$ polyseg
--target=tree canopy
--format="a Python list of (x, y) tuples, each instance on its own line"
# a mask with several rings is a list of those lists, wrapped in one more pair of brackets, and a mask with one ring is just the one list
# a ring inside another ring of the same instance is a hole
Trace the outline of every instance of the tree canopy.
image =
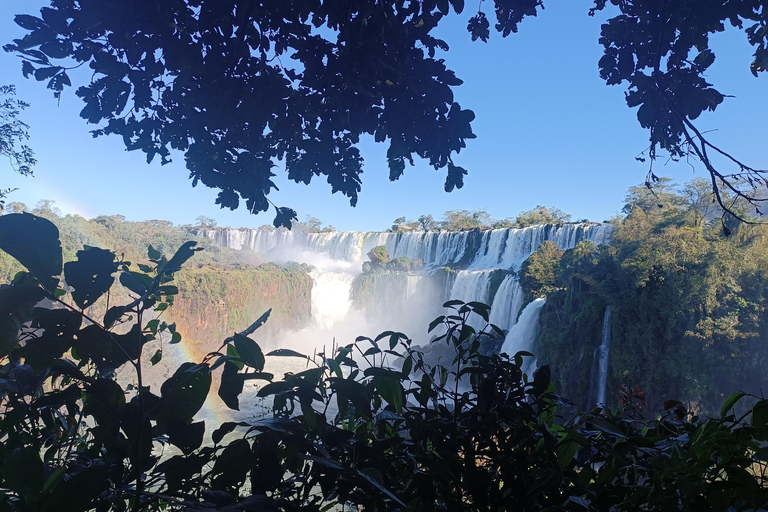
[[(30, 175), (36, 162), (32, 150), (24, 142), (29, 138), (28, 125), (19, 119), (21, 112), (29, 106), (26, 102), (15, 98), (16, 91), (13, 85), (0, 85), (0, 155), (9, 159), (12, 168), (17, 172), (23, 175)], [(12, 189), (0, 189), (0, 213), (4, 208), (4, 199)]]
[[(76, 89), (85, 104), (80, 116), (99, 126), (94, 135), (120, 134), (127, 148), (167, 162), (173, 149), (184, 153), (191, 180), (220, 190), (216, 203), (235, 209), (242, 199), (251, 213), (276, 208), (275, 225), (289, 225), (296, 215), (293, 209), (275, 206), (267, 197), (274, 188), (274, 169), (281, 160), (290, 180), (306, 183), (319, 175), (356, 205), (364, 163), (358, 148), (361, 135), (372, 135), (377, 142), (388, 142), (389, 179), (397, 180), (417, 155), (436, 169), (446, 169), (445, 191), (461, 188), (466, 171), (452, 160), (472, 137), (473, 112), (455, 103), (452, 88), (463, 83), (436, 52), (449, 46), (431, 34), (445, 16), (462, 14), (465, 0), (362, 0), (358, 2), (194, 0), (166, 0), (145, 4), (127, 0), (107, 2), (54, 0), (38, 16), (18, 15), (15, 21), (30, 33), (4, 47), (23, 56), (23, 74), (46, 82), (57, 96), (72, 83), (67, 69), (86, 62), (94, 72), (89, 82)], [(699, 159), (710, 174), (713, 194), (726, 211), (738, 197), (757, 208), (764, 199), (753, 191), (766, 182), (764, 172), (747, 165), (711, 143), (693, 123), (703, 111), (716, 109), (725, 96), (704, 78), (715, 57), (708, 38), (729, 24), (744, 31), (755, 50), (751, 71), (756, 76), (768, 66), (768, 23), (760, 0), (710, 1), (610, 0), (615, 15), (602, 26), (600, 74), (608, 85), (626, 84), (628, 106), (637, 108), (638, 122), (649, 131), (649, 185), (657, 180), (652, 164), (661, 150), (665, 157)], [(542, 0), (494, 0), (495, 30), (508, 37), (526, 16), (535, 16), (543, 6)], [(481, 1), (478, 12), (471, 12), (467, 28), (473, 40), (488, 41), (491, 25)], [(724, 155), (733, 168), (716, 168), (710, 154)], [(596, 0), (589, 14), (609, 8), (607, 0)]]

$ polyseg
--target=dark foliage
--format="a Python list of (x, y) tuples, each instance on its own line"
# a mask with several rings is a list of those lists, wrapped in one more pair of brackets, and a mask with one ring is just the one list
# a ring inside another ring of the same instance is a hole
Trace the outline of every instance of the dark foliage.
[[(62, 273), (74, 290), (70, 295), (61, 284), (61, 253), (37, 258), (23, 247), (58, 245), (56, 229), (49, 221), (26, 213), (0, 216), (0, 229), (28, 228), (11, 250), (28, 269), (0, 291), (0, 345), (4, 349), (0, 376), (0, 509), (17, 511), (154, 510), (276, 510), (319, 511), (346, 505), (368, 510), (591, 510), (748, 510), (767, 506), (764, 441), (768, 438), (768, 402), (759, 399), (743, 416), (733, 412), (745, 393), (729, 396), (717, 419), (692, 419), (679, 401), (669, 401), (661, 419), (646, 423), (637, 413), (643, 406), (642, 390), (625, 390), (623, 413), (578, 413), (566, 422), (556, 414), (560, 405), (569, 405), (555, 394), (546, 365), (529, 378), (520, 371), (523, 355), (481, 355), (479, 347), (495, 326), (477, 332), (467, 323), (471, 314), (489, 319), (489, 306), (452, 300), (444, 304), (449, 314), (432, 321), (433, 344), (445, 345), (453, 356), (430, 363), (405, 334), (389, 331), (319, 355), (313, 360), (285, 348), (265, 354), (249, 336), (267, 320), (269, 311), (243, 332), (232, 336), (200, 363), (184, 362), (156, 390), (142, 381), (148, 354), (159, 345), (150, 364), (162, 358), (163, 339), (172, 344), (182, 340), (174, 328), (149, 315), (171, 306), (176, 291), (172, 276), (196, 249), (188, 242), (169, 259), (150, 247), (151, 265), (135, 270), (98, 249), (86, 249)], [(237, 410), (245, 381), (269, 381), (257, 394), (272, 399), (272, 418), (210, 425), (194, 420), (210, 391), (213, 371), (221, 370), (219, 395), (228, 406)], [(80, 307), (102, 296), (115, 275), (137, 295), (131, 303), (110, 308), (102, 320), (89, 317)], [(310, 362), (309, 369), (277, 379), (263, 371), (266, 357), (298, 357)], [(113, 376), (121, 367), (131, 368), (135, 386)], [(0, 248), (8, 248), (8, 237), (1, 237)]]
[[(354, 207), (360, 190), (363, 161), (357, 147), (362, 134), (372, 135), (377, 142), (388, 142), (389, 179), (397, 180), (417, 155), (436, 169), (446, 169), (445, 191), (461, 188), (467, 171), (451, 160), (474, 135), (470, 126), (475, 114), (455, 103), (452, 89), (463, 82), (435, 55), (449, 46), (431, 34), (444, 16), (464, 11), (464, 0), (362, 0), (357, 2), (194, 0), (164, 0), (145, 4), (131, 0), (97, 1), (54, 0), (36, 16), (18, 15), (15, 21), (30, 33), (4, 47), (23, 56), (23, 75), (45, 82), (57, 97), (71, 82), (68, 69), (86, 62), (93, 71), (92, 80), (76, 89), (85, 104), (80, 116), (99, 125), (93, 135), (121, 135), (127, 148), (167, 162), (172, 148), (184, 153), (192, 181), (220, 190), (216, 204), (233, 209), (243, 200), (252, 213), (269, 210), (275, 165), (281, 160), (291, 181), (307, 183), (316, 176), (325, 176), (333, 192), (342, 192)], [(607, 84), (628, 84), (627, 105), (637, 109), (638, 122), (651, 133), (648, 155), (653, 163), (660, 148), (676, 159), (689, 157), (701, 161), (711, 175), (713, 192), (726, 211), (733, 207), (719, 192), (721, 188), (758, 206), (764, 199), (753, 192), (766, 183), (763, 171), (750, 167), (711, 144), (692, 123), (704, 111), (716, 109), (725, 96), (705, 80), (704, 74), (716, 57), (709, 47), (709, 35), (724, 30), (726, 22), (745, 31), (750, 43), (756, 48), (751, 69), (756, 76), (768, 66), (766, 12), (761, 1), (611, 1), (620, 12), (603, 25), (600, 41), (606, 50), (598, 65)], [(544, 8), (540, 0), (494, 0), (495, 29), (504, 36), (517, 31), (522, 19)], [(481, 9), (467, 23), (471, 39), (489, 40), (492, 23)], [(275, 206), (275, 225), (289, 226), (297, 216), (293, 209)], [(716, 169), (709, 153), (724, 154), (735, 170)], [(607, 0), (597, 0), (590, 14), (606, 8)], [(648, 177), (649, 186), (657, 179), (651, 166)]]

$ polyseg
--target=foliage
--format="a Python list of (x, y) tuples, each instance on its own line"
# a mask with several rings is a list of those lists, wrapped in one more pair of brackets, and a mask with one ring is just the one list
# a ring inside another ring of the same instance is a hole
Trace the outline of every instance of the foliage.
[[(478, 347), (498, 329), (492, 326), (476, 332), (468, 321), (473, 314), (487, 322), (490, 310), (485, 304), (450, 301), (443, 305), (449, 312), (431, 322), (432, 345), (444, 345), (454, 357), (433, 362), (404, 334), (391, 331), (319, 354), (314, 360), (284, 348), (265, 354), (250, 335), (267, 321), (269, 311), (243, 332), (232, 336), (199, 363), (184, 362), (156, 389), (142, 378), (180, 336), (174, 328), (153, 315), (171, 306), (178, 290), (172, 283), (175, 274), (196, 249), (190, 241), (168, 259), (150, 247), (150, 265), (133, 266), (101, 248), (85, 248), (62, 269), (68, 288), (61, 287), (61, 255), (56, 227), (40, 216), (17, 214), (0, 217), (0, 234), (21, 233), (19, 237), (0, 236), (0, 247), (16, 257), (28, 270), (0, 290), (0, 334), (3, 417), (0, 423), (0, 506), (7, 510), (276, 510), (316, 512), (346, 506), (368, 510), (509, 510), (510, 503), (523, 510), (745, 510), (767, 506), (764, 439), (768, 439), (768, 402), (758, 399), (746, 414), (735, 414), (744, 392), (729, 396), (716, 419), (691, 418), (679, 402), (670, 401), (662, 418), (648, 423), (638, 416), (642, 393), (625, 393), (623, 411), (601, 415), (578, 413), (565, 422), (558, 415), (558, 406), (568, 404), (556, 395), (545, 365), (529, 379), (520, 371), (523, 355), (482, 355)], [(272, 417), (250, 422), (229, 421), (213, 426), (195, 419), (211, 388), (212, 373), (221, 371), (218, 395), (230, 408), (239, 409), (245, 381), (264, 381), (257, 395), (272, 398)], [(131, 303), (110, 308), (102, 320), (86, 316), (82, 308), (110, 289), (115, 275), (137, 295)], [(297, 357), (310, 363), (310, 368), (278, 380), (263, 371), (267, 357)], [(136, 379), (130, 385), (113, 375), (125, 366)], [(35, 306), (43, 297), (56, 307)]]
[(486, 227), (490, 224), (490, 216), (487, 211), (483, 210), (470, 211), (466, 210), (452, 210), (444, 213), (443, 228), (450, 231), (455, 231)]
[[(37, 16), (18, 15), (15, 21), (29, 33), (5, 47), (23, 57), (22, 74), (46, 82), (57, 98), (72, 82), (67, 70), (86, 63), (94, 70), (90, 82), (76, 90), (85, 103), (81, 116), (89, 122), (102, 125), (93, 135), (119, 134), (128, 149), (141, 149), (151, 162), (156, 156), (167, 163), (171, 149), (183, 151), (192, 180), (220, 190), (216, 203), (234, 210), (242, 198), (252, 213), (268, 210), (276, 162), (283, 161), (290, 180), (308, 184), (314, 176), (326, 176), (333, 192), (342, 192), (355, 206), (361, 186), (362, 158), (357, 148), (362, 134), (372, 135), (377, 142), (389, 142), (387, 157), (390, 180), (398, 179), (416, 154), (437, 169), (447, 169), (445, 189), (461, 188), (466, 171), (452, 159), (474, 135), (470, 126), (475, 114), (455, 103), (452, 88), (463, 83), (436, 53), (449, 47), (432, 33), (445, 16), (462, 14), (465, 0), (403, 0), (317, 3), (310, 0), (261, 4), (230, 0), (162, 1), (142, 10), (126, 0), (107, 4), (54, 1)], [(715, 57), (708, 37), (725, 29), (725, 22), (744, 31), (755, 52), (750, 69), (755, 76), (768, 67), (768, 36), (765, 11), (759, 0), (737, 2), (681, 1), (670, 7), (656, 0), (625, 2), (596, 0), (589, 14), (610, 9), (614, 15), (601, 28), (600, 42), (605, 50), (597, 65), (607, 85), (627, 84), (627, 106), (637, 109), (638, 123), (650, 133), (648, 184), (657, 180), (652, 165), (660, 150), (675, 159), (699, 160), (711, 176), (717, 202), (727, 211), (733, 207), (720, 191), (736, 194), (758, 207), (765, 198), (753, 193), (766, 179), (763, 171), (748, 166), (712, 144), (693, 123), (703, 111), (714, 111), (726, 98), (704, 78)], [(544, 8), (542, 0), (494, 0), (495, 29), (505, 37), (518, 30), (519, 22)], [(466, 24), (472, 40), (488, 41), (491, 25), (481, 3)], [(297, 212), (276, 206), (275, 226), (290, 226)], [(720, 171), (708, 155), (722, 153), (731, 167)]]
[(557, 208), (538, 205), (533, 209), (523, 212), (517, 216), (511, 227), (522, 228), (536, 225), (549, 224), (562, 224), (571, 220), (571, 215), (563, 212)]
[(363, 263), (363, 271), (365, 274), (382, 272), (387, 269), (388, 264), (392, 261), (387, 251), (386, 246), (375, 246), (367, 255), (370, 261)]
[(645, 389), (651, 407), (656, 408), (669, 396), (686, 397), (694, 409), (709, 414), (734, 388), (757, 392), (767, 385), (762, 367), (768, 360), (768, 350), (762, 340), (768, 339), (768, 318), (765, 307), (768, 296), (768, 250), (765, 226), (740, 226), (728, 237), (722, 236), (720, 223), (713, 223), (711, 191), (702, 190), (700, 181), (684, 185), (682, 192), (668, 186), (651, 192), (645, 187), (632, 188), (627, 198), (626, 218), (616, 221), (609, 246), (580, 245), (564, 254), (555, 273), (556, 292), (550, 294), (542, 312), (542, 329), (538, 343), (541, 359), (551, 365), (559, 386), (580, 400), (585, 396), (593, 352), (599, 343), (605, 305), (611, 305), (613, 321), (609, 372), (609, 389), (618, 390), (621, 384), (631, 386), (638, 383)]
[(205, 216), (201, 215), (196, 218), (197, 226), (204, 229), (208, 229), (216, 227), (217, 223), (215, 219)]
[[(646, 186), (654, 186), (660, 179), (654, 174), (653, 165), (658, 150), (663, 150), (673, 159), (699, 160), (710, 175), (714, 198), (724, 211), (740, 215), (727, 196), (734, 195), (748, 202), (759, 213), (759, 207), (767, 199), (760, 194), (760, 187), (766, 183), (765, 171), (750, 167), (709, 142), (706, 137), (693, 123), (704, 111), (714, 111), (726, 97), (704, 78), (716, 55), (709, 45), (709, 35), (724, 31), (726, 20), (731, 26), (745, 30), (748, 42), (756, 48), (750, 69), (754, 76), (768, 68), (768, 32), (765, 28), (768, 14), (759, 1), (733, 2), (676, 2), (672, 5), (650, 0), (634, 2), (611, 2), (621, 13), (601, 26), (600, 42), (604, 48), (604, 54), (599, 62), (600, 76), (610, 85), (627, 83), (626, 103), (630, 108), (637, 107), (637, 117), (641, 126), (650, 132), (650, 145), (646, 156), (651, 159)], [(709, 154), (719, 154), (726, 158), (727, 173), (718, 170)], [(608, 0), (597, 0), (591, 14), (606, 7)]]
[(520, 271), (520, 284), (523, 289), (527, 299), (530, 299), (549, 294), (555, 291), (557, 282), (561, 259), (564, 253), (555, 242), (549, 241), (544, 241), (539, 246), (522, 265)]
[[(162, 163), (169, 161), (171, 148), (184, 153), (192, 181), (220, 190), (216, 203), (234, 210), (242, 199), (253, 214), (270, 209), (269, 193), (275, 188), (273, 167), (282, 160), (289, 179), (306, 184), (315, 176), (326, 176), (333, 192), (340, 192), (357, 204), (363, 161), (357, 146), (361, 135), (370, 134), (379, 142), (389, 141), (387, 156), (390, 180), (398, 179), (416, 155), (437, 169), (447, 169), (445, 189), (461, 188), (466, 171), (453, 163), (452, 155), (464, 148), (466, 139), (474, 138), (470, 125), (475, 115), (454, 101), (451, 88), (462, 83), (434, 52), (448, 46), (430, 33), (451, 7), (460, 13), (464, 1), (415, 3), (409, 1), (318, 4), (305, 0), (288, 5), (278, 1), (265, 6), (218, 0), (198, 2), (159, 2), (146, 9), (136, 9), (129, 1), (104, 5), (57, 2), (41, 10), (41, 16), (18, 15), (16, 21), (31, 33), (7, 47), (24, 56), (23, 74), (47, 82), (57, 97), (71, 83), (67, 65), (88, 63), (94, 71), (93, 80), (76, 91), (85, 103), (81, 116), (89, 122), (103, 124), (93, 135), (120, 134), (128, 149), (145, 151), (148, 162), (159, 156)], [(275, 226), (290, 227), (297, 214), (292, 209), (276, 207)]]
[[(32, 150), (23, 143), (29, 139), (28, 125), (19, 119), (20, 113), (30, 105), (25, 102), (14, 98), (16, 91), (14, 85), (0, 85), (0, 156), (8, 159), (12, 168), (21, 175), (32, 175), (32, 169), (36, 163)], [(0, 212), (3, 212), (5, 196), (13, 190), (3, 188), (0, 192)]]

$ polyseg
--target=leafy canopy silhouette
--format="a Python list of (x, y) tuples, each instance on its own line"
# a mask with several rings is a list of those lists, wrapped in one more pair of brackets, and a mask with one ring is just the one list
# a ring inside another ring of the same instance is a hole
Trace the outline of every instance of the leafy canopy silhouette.
[[(164, 0), (148, 3), (120, 0), (105, 2), (54, 0), (38, 16), (16, 15), (16, 22), (30, 33), (4, 47), (23, 57), (22, 73), (47, 83), (57, 97), (71, 82), (67, 69), (86, 63), (94, 70), (90, 82), (76, 89), (85, 104), (80, 116), (99, 126), (93, 135), (120, 134), (127, 148), (167, 162), (172, 148), (184, 153), (191, 180), (220, 190), (216, 203), (235, 210), (243, 199), (248, 210), (255, 213), (269, 210), (275, 166), (282, 160), (290, 180), (305, 183), (320, 175), (355, 206), (360, 192), (363, 160), (358, 149), (361, 134), (372, 135), (377, 142), (388, 142), (389, 179), (397, 180), (417, 155), (436, 169), (447, 169), (445, 191), (461, 188), (466, 171), (452, 160), (472, 137), (473, 112), (455, 103), (452, 88), (463, 83), (435, 53), (449, 46), (431, 34), (443, 18), (464, 11), (464, 0), (362, 0), (354, 2), (315, 1)], [(760, 0), (727, 1), (705, 0), (611, 0), (619, 13), (603, 25), (600, 40), (605, 52), (599, 63), (600, 74), (607, 84), (627, 84), (627, 106), (637, 107), (638, 122), (650, 132), (648, 184), (656, 181), (652, 165), (660, 149), (674, 159), (691, 158), (701, 161), (711, 176), (712, 193), (727, 212), (737, 199), (757, 208), (765, 198), (755, 194), (755, 188), (766, 184), (764, 171), (752, 168), (710, 143), (693, 122), (703, 111), (716, 109), (726, 97), (703, 78), (716, 56), (709, 46), (709, 35), (725, 30), (725, 22), (744, 30), (755, 51), (750, 70), (756, 76), (768, 66), (766, 12)], [(518, 30), (519, 22), (543, 9), (542, 0), (494, 0), (495, 30), (506, 36)], [(466, 26), (473, 40), (488, 41), (491, 26), (481, 4)], [(290, 226), (296, 211), (275, 205), (275, 225)], [(734, 169), (719, 170), (710, 158), (711, 153), (723, 154)], [(607, 8), (608, 0), (596, 0), (589, 14)]]

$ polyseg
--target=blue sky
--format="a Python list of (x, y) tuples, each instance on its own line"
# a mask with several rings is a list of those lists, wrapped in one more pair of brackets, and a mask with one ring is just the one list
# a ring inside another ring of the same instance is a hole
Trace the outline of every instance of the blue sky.
[[(539, 17), (524, 20), (518, 33), (505, 39), (494, 33), (489, 43), (471, 42), (465, 28), (469, 12), (445, 20), (438, 33), (452, 48), (443, 57), (465, 84), (454, 89), (457, 102), (477, 113), (473, 127), (477, 136), (454, 160), (469, 171), (464, 188), (448, 194), (443, 191), (444, 174), (419, 161), (397, 183), (387, 181), (386, 145), (365, 141), (362, 148), (366, 163), (359, 203), (355, 209), (321, 179), (308, 186), (290, 182), (281, 175), (276, 179), (280, 191), (269, 195), (276, 204), (296, 208), (301, 220), (309, 213), (341, 230), (383, 230), (399, 215), (412, 219), (425, 212), (438, 218), (448, 209), (486, 209), (493, 218), (512, 217), (539, 204), (557, 207), (579, 219), (606, 220), (620, 211), (627, 188), (643, 181), (648, 167), (633, 158), (647, 147), (647, 134), (637, 123), (634, 112), (625, 106), (622, 87), (607, 87), (598, 75), (600, 19), (586, 16), (591, 1), (551, 1)], [(103, 214), (124, 214), (129, 220), (166, 219), (178, 224), (192, 223), (199, 214), (214, 217), (221, 226), (252, 227), (272, 223), (272, 211), (254, 216), (243, 210), (220, 210), (214, 203), (216, 192), (201, 185), (193, 189), (180, 154), (169, 165), (147, 164), (142, 153), (126, 152), (119, 137), (93, 139), (88, 132), (93, 128), (77, 115), (82, 105), (72, 90), (65, 91), (59, 105), (42, 82), (22, 79), (18, 57), (0, 51), (0, 84), (16, 83), (19, 97), (32, 104), (22, 117), (31, 127), (31, 141), (39, 162), (33, 178), (16, 176), (5, 161), (0, 162), (0, 187), (19, 187), (8, 199), (34, 205), (39, 199), (52, 199), (63, 212), (91, 217)], [(765, 137), (768, 129), (766, 78), (756, 79), (750, 74), (751, 51), (742, 32), (733, 30), (712, 38), (717, 58), (707, 77), (724, 93), (732, 96), (714, 113), (699, 118), (699, 129), (712, 130), (710, 139), (755, 167), (768, 168)], [(14, 13), (32, 13), (47, 3), (40, 0), (4, 0), (0, 5), (0, 32), (3, 44), (24, 33), (12, 22)], [(682, 182), (705, 173), (702, 166), (658, 162), (656, 172)]]

